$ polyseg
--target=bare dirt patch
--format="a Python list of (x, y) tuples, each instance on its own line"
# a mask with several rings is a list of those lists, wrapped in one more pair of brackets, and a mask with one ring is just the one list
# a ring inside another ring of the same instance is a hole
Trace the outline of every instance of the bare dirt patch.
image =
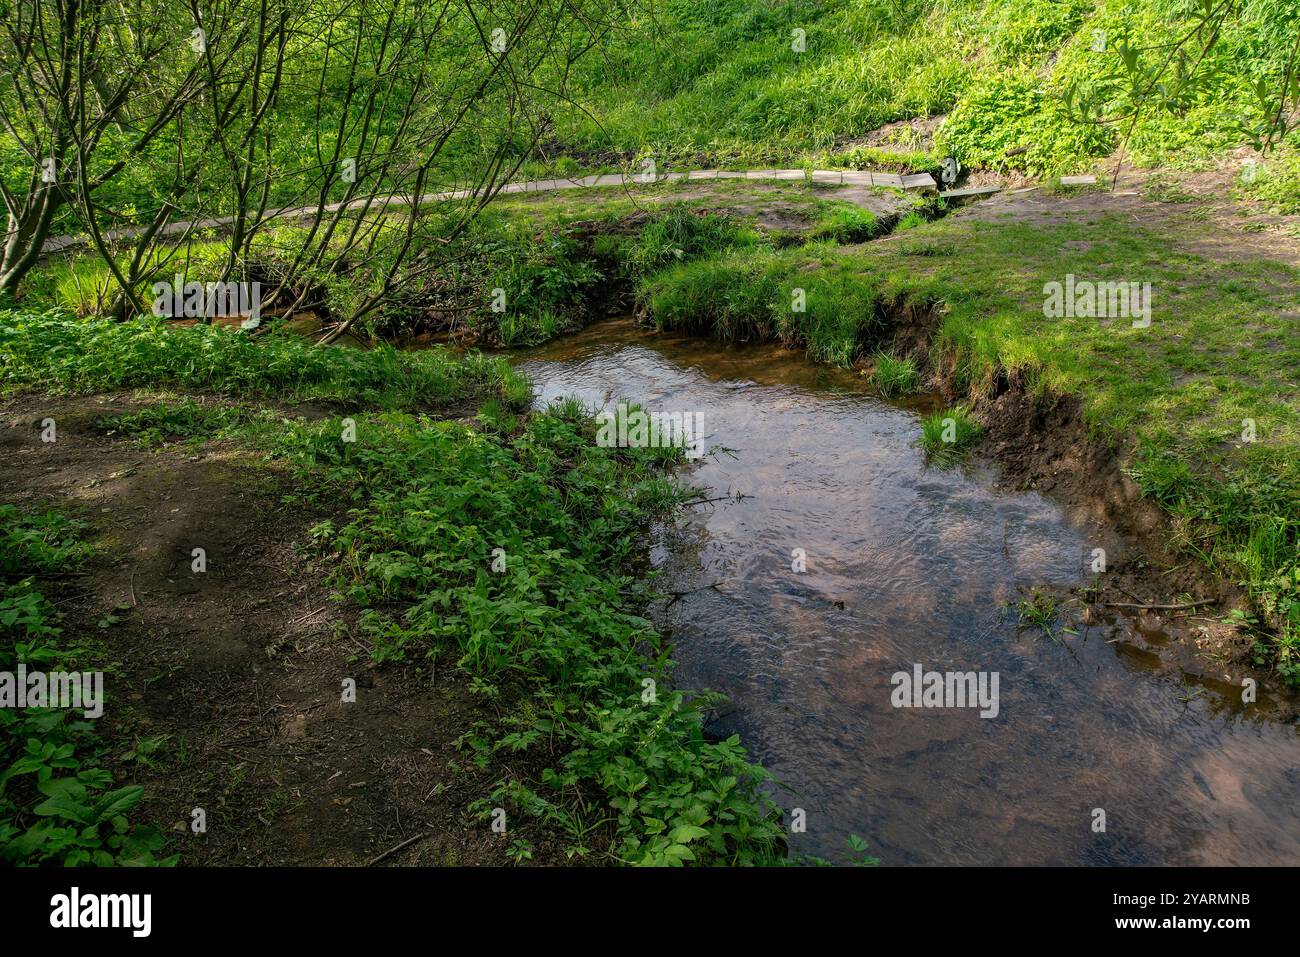
[(1069, 188), (1050, 193), (1044, 188), (1009, 188), (956, 214), (991, 221), (1025, 222), (1047, 226), (1074, 223), (1093, 215), (1122, 215), (1156, 229), (1164, 228), (1178, 233), (1179, 249), (1217, 261), (1237, 262), (1265, 258), (1300, 266), (1300, 238), (1285, 230), (1300, 226), (1300, 217), (1271, 214), (1258, 205), (1236, 199), (1232, 189), (1238, 165), (1230, 165), (1211, 171), (1189, 173), (1125, 170), (1115, 182), (1105, 170), (1097, 175), (1097, 187)]
[[(114, 665), (106, 680), (109, 701), (99, 731), (108, 748), (107, 767), (147, 789), (141, 817), (172, 833), (169, 850), (188, 864), (365, 865), (405, 841), (413, 842), (383, 858), (383, 863), (504, 864), (509, 841), (466, 812), (467, 804), (489, 792), (494, 776), (469, 764), (455, 741), (478, 721), (496, 718), (495, 708), (470, 692), (449, 661), (440, 669), (373, 667), (354, 612), (330, 598), (328, 560), (311, 557), (308, 531), (325, 516), (280, 502), (290, 477), (233, 443), (175, 444), (152, 450), (127, 437), (106, 435), (97, 420), (138, 407), (136, 399), (116, 395), (81, 398), (26, 396), (0, 401), (0, 499), (26, 508), (58, 507), (82, 518), (97, 549), (82, 573), (45, 585), (71, 636), (91, 636)], [(511, 821), (510, 839), (529, 838), (537, 863), (564, 859), (556, 840)], [(42, 444), (38, 423), (47, 416), (57, 422), (57, 442)], [(206, 811), (207, 833), (194, 835), (189, 828), (194, 807)], [(343, 680), (357, 681), (356, 703), (342, 703)], [(206, 550), (206, 572), (192, 571), (194, 547)], [(155, 740), (162, 743), (142, 760), (137, 744)]]
[(843, 149), (857, 146), (881, 149), (904, 149), (921, 152), (928, 152), (933, 148), (935, 132), (946, 118), (945, 114), (889, 122), (863, 135), (837, 142), (837, 148)]
[(1295, 697), (1272, 676), (1249, 666), (1254, 638), (1237, 625), (1220, 620), (1231, 608), (1250, 608), (1250, 599), (1241, 588), (1173, 550), (1180, 533), (1176, 519), (1147, 497), (1123, 469), (1125, 450), (1109, 447), (1089, 433), (1077, 399), (1070, 397), (1036, 397), (1019, 383), (1002, 381), (974, 403), (974, 413), (986, 429), (979, 450), (998, 462), (1002, 486), (1046, 494), (1063, 507), (1075, 525), (1088, 530), (1090, 540), (1105, 551), (1105, 569), (1091, 584), (1068, 593), (1078, 601), (1077, 623), (1120, 625), (1132, 646), (1158, 645), (1160, 656), (1207, 680), (1236, 684), (1241, 674), (1249, 674), (1267, 694), (1259, 703), (1277, 718), (1292, 718), (1298, 713)]

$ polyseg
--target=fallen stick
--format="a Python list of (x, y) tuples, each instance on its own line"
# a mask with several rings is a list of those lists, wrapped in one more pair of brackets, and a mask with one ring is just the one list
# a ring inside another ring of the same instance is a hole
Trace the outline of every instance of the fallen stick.
[(680, 591), (676, 590), (670, 591), (671, 599), (665, 604), (665, 610), (669, 608), (684, 596), (712, 588), (716, 589), (719, 584), (730, 579), (721, 579), (721, 580), (694, 588)]
[(1134, 608), (1146, 610), (1181, 610), (1192, 609), (1202, 606), (1217, 603), (1218, 599), (1205, 599), (1185, 603), (1169, 604), (1149, 604), (1104, 602), (1100, 603), (1105, 607), (1128, 608)]
[(407, 839), (390, 848), (368, 862), (366, 866), (373, 866), (395, 853), (413, 844), (433, 836), (434, 831), (428, 831)]

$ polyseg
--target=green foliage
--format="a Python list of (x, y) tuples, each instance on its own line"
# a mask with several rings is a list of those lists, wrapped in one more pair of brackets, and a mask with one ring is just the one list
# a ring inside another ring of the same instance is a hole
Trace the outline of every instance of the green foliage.
[(85, 547), (78, 537), (80, 525), (53, 510), (35, 515), (23, 515), (14, 505), (0, 504), (0, 576), (48, 575), (78, 562), (84, 557)]
[(142, 387), (170, 386), (303, 400), (314, 399), (385, 408), (434, 408), (470, 397), (500, 394), (516, 380), (504, 360), (474, 354), (459, 358), (440, 349), (403, 353), (383, 344), (371, 350), (316, 347), (296, 335), (273, 333), (255, 340), (244, 333), (214, 326), (169, 327), (154, 319), (119, 323), (97, 319), (80, 321), (56, 312), (42, 314), (0, 310), (0, 388), (30, 387), (85, 392)]
[(772, 306), (785, 281), (789, 268), (785, 256), (765, 252), (749, 255), (738, 254), (709, 257), (665, 270), (637, 283), (637, 298), (646, 308), (656, 327), (710, 335), (725, 341), (753, 338), (770, 339), (775, 335), (776, 327)]
[[(1092, 118), (1122, 116), (1142, 101), (1129, 144), (1135, 162), (1194, 166), (1250, 138), (1242, 118), (1263, 112), (1254, 89), (1262, 83), (1263, 101), (1276, 104), (1295, 33), (1284, 26), (1295, 12), (1290, 0), (1243, 0), (1226, 19), (1206, 57), (1190, 42), (1178, 57), (1169, 48), (1202, 22), (1204, 5), (1176, 0), (911, 0), (895, 3), (864, 3), (850, 0), (757, 7), (742, 0), (665, 0), (646, 23), (615, 38), (605, 56), (579, 65), (586, 110), (561, 119), (561, 139), (578, 150), (615, 150), (693, 166), (797, 165), (806, 158), (828, 158), (829, 165), (933, 172), (938, 158), (953, 152), (969, 165), (1047, 174), (1075, 171), (1113, 150), (1128, 123), (1076, 122), (1064, 101), (1069, 91), (1076, 107), (1087, 100)], [(841, 145), (887, 123), (948, 113), (934, 149), (910, 139), (873, 146)], [(1126, 44), (1137, 53), (1137, 73), (1131, 74), (1121, 53)], [(1168, 60), (1173, 66), (1155, 84), (1146, 73)], [(806, 49), (792, 50), (794, 29), (804, 30)], [(1029, 149), (1011, 158), (1004, 154), (1023, 145)]]
[(895, 227), (893, 232), (901, 232), (915, 228), (927, 222), (926, 217), (915, 211), (910, 211), (901, 216)]
[(1071, 38), (1095, 5), (1089, 0), (1062, 0), (1045, 4), (1039, 0), (1005, 0), (1005, 2), (989, 4), (991, 16), (995, 18), (990, 33), (989, 50), (995, 62), (1014, 65), (1033, 64), (1045, 55), (1052, 54)]
[(867, 867), (875, 866), (880, 863), (879, 859), (869, 854), (867, 842), (855, 834), (851, 834), (846, 840), (846, 847), (849, 853), (849, 859), (852, 866)]
[[(177, 858), (157, 858), (165, 843), (157, 829), (131, 824), (127, 813), (143, 798), (143, 787), (129, 785), (115, 788), (112, 773), (95, 765), (100, 750), (92, 723), (66, 710), (47, 708), (4, 708), (0, 710), (0, 859), (11, 865), (103, 866), (173, 864)], [(34, 669), (87, 670), (93, 665), (86, 649), (68, 646), (53, 609), (32, 574), (52, 575), (74, 567), (85, 551), (77, 536), (79, 525), (56, 513), (25, 514), (10, 505), (0, 505), (0, 664), (0, 670), (13, 672), (21, 662)]]
[[(502, 780), (512, 795), (538, 794), (520, 806), (530, 814), (554, 806), (576, 846), (587, 850), (593, 830), (616, 859), (636, 863), (776, 861), (783, 852), (776, 812), (758, 790), (766, 779), (735, 741), (711, 742), (703, 736), (699, 707), (669, 688), (671, 665), (652, 626), (638, 612), (651, 595), (633, 573), (643, 559), (645, 523), (673, 508), (685, 493), (660, 472), (679, 452), (669, 449), (607, 449), (596, 446), (594, 424), (580, 403), (563, 403), (521, 422), (514, 411), (532, 395), (526, 379), (497, 366), (479, 413), (484, 430), (397, 413), (357, 417), (357, 441), (344, 443), (340, 420), (279, 420), (276, 429), (256, 429), (258, 418), (188, 400), (159, 402), (102, 424), (157, 440), (234, 431), (295, 462), (328, 501), (350, 507), (346, 522), (322, 524), (312, 534), (323, 550), (340, 555), (338, 587), (361, 608), (377, 661), (392, 661), (450, 654), (485, 689), (527, 691), (521, 710), (507, 714), (492, 747), (534, 747), (544, 727), (551, 769), (539, 780)], [(24, 370), (26, 380), (90, 388), (163, 374), (174, 381), (186, 366), (153, 359), (190, 344), (151, 343), (146, 350), (129, 348), (131, 336), (190, 337), (212, 350), (202, 381), (225, 388), (273, 365), (280, 342), (271, 338), (253, 343), (234, 333), (130, 324), (109, 328), (54, 316), (26, 317), (9, 334), (22, 343), (7, 368)], [(375, 353), (303, 347), (307, 360), (321, 363), (314, 380), (343, 394), (354, 359)], [(69, 536), (55, 525), (9, 533), (29, 551), (55, 561)], [(72, 353), (87, 327), (109, 337), (115, 362), (90, 367)], [(59, 814), (95, 821), (101, 799), (88, 782), (84, 796), (73, 787), (60, 797)], [(376, 395), (397, 398), (382, 368), (368, 384)], [(118, 834), (108, 853), (144, 853), (128, 836)], [(28, 603), (14, 609), (40, 628), (48, 621)], [(495, 548), (507, 555), (505, 573), (491, 571)], [(441, 358), (450, 381), (471, 377)], [(77, 854), (84, 848), (59, 843), (57, 853)], [(644, 698), (647, 678), (664, 691)], [(139, 799), (129, 792), (113, 796), (123, 804)], [(261, 363), (242, 349), (268, 351)]]
[(485, 301), (490, 301), (498, 288), (503, 291), (505, 312), (498, 315), (482, 308), (476, 313), (481, 320), (496, 319), (496, 332), (503, 345), (533, 345), (548, 341), (562, 332), (579, 325), (584, 300), (604, 276), (587, 253), (585, 244), (563, 228), (543, 230), (536, 234), (507, 229), (479, 242), (474, 253), (483, 260), (483, 270), (488, 277)]
[(109, 270), (100, 260), (87, 257), (71, 257), (53, 260), (48, 266), (31, 277), (37, 296), (67, 309), (78, 316), (84, 317), (99, 314), (109, 306), (116, 288)]
[(753, 229), (742, 226), (725, 216), (699, 211), (684, 203), (675, 203), (655, 212), (620, 253), (625, 272), (635, 279), (647, 277), (668, 266), (724, 251), (754, 247), (759, 243), (759, 237)]
[[(700, 707), (669, 687), (671, 665), (652, 626), (638, 613), (649, 592), (628, 572), (643, 559), (646, 521), (673, 507), (685, 493), (659, 473), (660, 450), (598, 448), (593, 425), (580, 404), (569, 402), (532, 416), (518, 429), (503, 428), (500, 407), (481, 412), (492, 431), (474, 432), (461, 425), (394, 414), (359, 418), (356, 443), (340, 443), (338, 422), (297, 423), (278, 439), (278, 450), (313, 472), (324, 497), (350, 505), (346, 524), (325, 523), (312, 533), (322, 549), (340, 554), (338, 588), (366, 611), (363, 621), (378, 661), (418, 660), (448, 654), (485, 689), (530, 688), (531, 702), (507, 716), (503, 728), (465, 740), (484, 763), (492, 752), (531, 750), (554, 757), (540, 780), (503, 779), (493, 798), (562, 828), (585, 854), (593, 831), (603, 835), (612, 856), (630, 864), (774, 862), (781, 850), (774, 810), (758, 790), (766, 775), (748, 762), (737, 741), (712, 742), (703, 737)], [(506, 570), (493, 572), (494, 549), (503, 549)], [(602, 797), (603, 812), (589, 807), (592, 794)], [(663, 691), (646, 695), (647, 680)]]
[(137, 412), (102, 417), (98, 424), (102, 430), (138, 436), (144, 446), (154, 446), (179, 439), (214, 436), (249, 421), (253, 414), (247, 410), (232, 406), (201, 403), (187, 397), (177, 402), (162, 401), (149, 404)]
[(901, 149), (856, 146), (846, 150), (827, 154), (824, 160), (819, 156), (815, 160), (817, 168), (889, 171), (900, 173), (915, 173), (926, 172), (937, 175), (941, 168), (941, 162), (930, 153), (914, 149)]
[(842, 366), (852, 366), (880, 330), (883, 318), (870, 282), (851, 272), (837, 267), (831, 259), (816, 259), (820, 252), (767, 250), (747, 255), (714, 256), (662, 272), (639, 284), (637, 294), (656, 326), (707, 334), (723, 340), (778, 339), (789, 347), (805, 347), (812, 358)]
[(905, 396), (919, 390), (919, 374), (915, 362), (911, 356), (896, 357), (882, 351), (876, 353), (871, 377), (873, 385), (883, 395), (887, 397)]
[(1253, 174), (1239, 180), (1239, 189), (1246, 197), (1267, 205), (1271, 213), (1292, 215), (1300, 212), (1300, 150), (1288, 146), (1275, 152), (1266, 163), (1259, 164), (1250, 169)]
[[(1071, 122), (1061, 101), (1031, 72), (1015, 72), (984, 77), (968, 91), (959, 106), (952, 111), (938, 133), (938, 150), (956, 157), (967, 167), (983, 167), (997, 170), (1020, 169), (1036, 174), (1067, 172), (1086, 166), (1091, 158), (1107, 154), (1114, 147), (1114, 135), (1109, 127)], [(1007, 154), (1020, 150), (1014, 157)]]
[(928, 456), (935, 461), (946, 463), (956, 460), (978, 439), (982, 431), (980, 427), (971, 417), (969, 409), (962, 405), (928, 415), (922, 422), (921, 444)]
[[(943, 112), (953, 103), (967, 80), (969, 67), (933, 4), (913, 2), (878, 4), (797, 2), (765, 7), (740, 0), (668, 0), (638, 29), (614, 36), (606, 55), (580, 64), (579, 83), (588, 92), (587, 111), (564, 117), (559, 134), (580, 149), (642, 151), (664, 162), (684, 161), (696, 165), (787, 163), (805, 150), (825, 150), (891, 120)], [(804, 31), (806, 49), (801, 53), (791, 48), (795, 28)]]
[[(1055, 641), (1057, 636), (1058, 604), (1054, 596), (1039, 589), (1034, 589), (1028, 598), (1020, 600), (1015, 606), (1018, 622), (1018, 628), (1035, 628), (1045, 636)], [(1074, 634), (1073, 629), (1062, 629), (1066, 633)]]
[(843, 205), (835, 207), (817, 221), (810, 235), (811, 239), (828, 239), (840, 244), (848, 244), (864, 242), (876, 237), (883, 231), (882, 222), (869, 211), (856, 206)]
[(1205, 535), (1199, 544), (1186, 544), (1207, 565), (1239, 569), (1242, 583), (1265, 614), (1277, 625), (1277, 639), (1270, 653), (1259, 662), (1270, 661), (1289, 684), (1300, 688), (1300, 490), (1283, 476), (1248, 472), (1226, 481), (1209, 481), (1196, 473), (1184, 459), (1149, 447), (1135, 461), (1130, 471), (1144, 493), (1213, 535)]
[[(1251, 113), (1276, 114), (1282, 84), (1280, 55), (1290, 46), (1253, 17), (1260, 4), (1200, 0), (1174, 3), (1152, 0), (1146, 3), (1105, 3), (1071, 45), (1066, 45), (1053, 69), (1054, 88), (1060, 91), (1071, 113), (1084, 123), (1104, 123), (1115, 130), (1120, 142), (1138, 165), (1164, 164), (1187, 168), (1209, 167), (1222, 152), (1248, 141), (1260, 146), (1277, 115), (1260, 124), (1251, 120)], [(1261, 102), (1251, 102), (1256, 90)]]

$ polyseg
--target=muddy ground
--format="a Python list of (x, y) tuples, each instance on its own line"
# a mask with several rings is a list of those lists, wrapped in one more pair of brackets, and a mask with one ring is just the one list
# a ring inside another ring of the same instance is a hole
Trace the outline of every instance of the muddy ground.
[[(533, 863), (562, 862), (564, 849), (552, 838), (512, 821), (508, 839), (467, 813), (469, 802), (487, 795), (499, 774), (474, 769), (455, 741), (478, 721), (496, 718), (495, 708), (471, 693), (449, 660), (435, 670), (373, 667), (352, 611), (330, 597), (330, 562), (310, 550), (308, 530), (326, 516), (280, 500), (292, 483), (276, 466), (227, 442), (145, 449), (133, 438), (105, 434), (100, 417), (130, 411), (141, 404), (125, 394), (75, 398), (26, 396), (0, 401), (0, 499), (27, 508), (50, 506), (68, 510), (88, 523), (87, 539), (100, 545), (82, 573), (57, 580), (47, 590), (72, 637), (93, 639), (113, 666), (105, 681), (108, 703), (99, 731), (110, 747), (105, 763), (123, 780), (145, 785), (147, 796), (135, 816), (170, 832), (169, 850), (187, 864), (335, 865), (384, 864), (505, 864), (510, 843), (522, 837), (534, 844)], [(42, 443), (38, 423), (48, 416), (57, 422), (57, 442)], [(193, 808), (206, 811), (207, 833), (190, 831)], [(356, 703), (341, 702), (345, 678), (356, 680)], [(192, 571), (192, 549), (206, 551), (206, 572)], [(159, 746), (141, 758), (139, 745), (162, 736)]]

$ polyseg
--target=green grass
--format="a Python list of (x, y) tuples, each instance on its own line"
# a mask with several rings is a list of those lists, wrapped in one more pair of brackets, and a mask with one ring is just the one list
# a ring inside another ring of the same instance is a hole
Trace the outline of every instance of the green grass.
[(885, 397), (897, 397), (912, 394), (920, 389), (919, 373), (914, 359), (910, 356), (896, 357), (882, 351), (876, 353), (871, 378), (872, 384)]
[(1263, 203), (1272, 213), (1292, 215), (1300, 212), (1300, 151), (1293, 147), (1288, 147), (1279, 150), (1265, 162), (1251, 169), (1245, 168), (1243, 177), (1239, 181), (1239, 191), (1248, 198)]
[[(1017, 615), (1018, 628), (1029, 628), (1038, 630), (1041, 634), (1057, 642), (1059, 608), (1055, 597), (1038, 589), (1034, 589), (1029, 598), (1023, 599), (1015, 604), (1014, 609)], [(1060, 629), (1063, 633), (1076, 634), (1073, 629), (1066, 628)]]
[(879, 218), (867, 210), (852, 206), (840, 206), (824, 214), (816, 223), (811, 233), (812, 239), (828, 239), (840, 244), (848, 244), (864, 242), (876, 237), (883, 231), (883, 224)]
[(969, 409), (963, 406), (956, 406), (949, 409), (934, 413), (922, 420), (921, 444), (928, 457), (935, 461), (946, 463), (956, 460), (977, 441), (981, 433), (981, 428), (971, 417)]
[(653, 212), (648, 220), (618, 254), (626, 273), (632, 278), (643, 278), (671, 265), (728, 250), (742, 250), (760, 245), (760, 236), (753, 228), (730, 217), (698, 209), (688, 203), (674, 203)]
[(213, 326), (172, 327), (151, 319), (120, 323), (97, 319), (79, 320), (58, 312), (39, 314), (13, 310), (0, 312), (0, 390), (41, 388), (51, 391), (92, 392), (120, 389), (170, 387), (211, 390), (293, 400), (317, 400), (381, 408), (437, 408), (477, 397), (496, 395), (522, 403), (531, 397), (526, 383), (503, 360), (472, 353), (462, 358), (440, 349), (404, 353), (382, 344), (371, 350), (315, 346), (298, 336), (271, 334), (256, 340), (241, 332)]
[[(903, 0), (881, 4), (864, 0), (798, 0), (767, 6), (742, 0), (663, 0), (644, 21), (618, 34), (606, 55), (582, 62), (578, 69), (585, 110), (559, 117), (558, 137), (575, 152), (614, 150), (687, 166), (798, 166), (802, 160), (844, 155), (844, 165), (881, 164), (880, 168), (931, 169), (944, 155), (955, 154), (967, 165), (1045, 173), (1075, 172), (1115, 149), (1117, 129), (1071, 123), (1061, 96), (1073, 81), (1101, 91), (1112, 112), (1126, 106), (1126, 90), (1108, 78), (1118, 40), (1128, 34), (1139, 47), (1169, 41), (1186, 31), (1190, 4), (1179, 0)], [(1210, 59), (1210, 80), (1173, 111), (1151, 110), (1138, 120), (1131, 145), (1136, 162), (1196, 166), (1243, 140), (1237, 124), (1244, 107), (1243, 93), (1256, 76), (1279, 76), (1293, 37), (1286, 0), (1244, 0), (1240, 16), (1230, 21)], [(893, 121), (948, 114), (932, 153), (901, 135), (895, 144), (845, 149), (843, 143)], [(794, 30), (804, 31), (804, 52), (793, 50)], [(1109, 39), (1102, 51), (1093, 50), (1098, 30)]]
[(884, 318), (870, 283), (837, 260), (833, 247), (821, 246), (802, 249), (711, 257), (661, 272), (637, 285), (637, 295), (657, 327), (706, 334), (725, 341), (777, 339), (788, 346), (805, 348), (812, 358), (841, 366), (852, 366), (883, 325)]

